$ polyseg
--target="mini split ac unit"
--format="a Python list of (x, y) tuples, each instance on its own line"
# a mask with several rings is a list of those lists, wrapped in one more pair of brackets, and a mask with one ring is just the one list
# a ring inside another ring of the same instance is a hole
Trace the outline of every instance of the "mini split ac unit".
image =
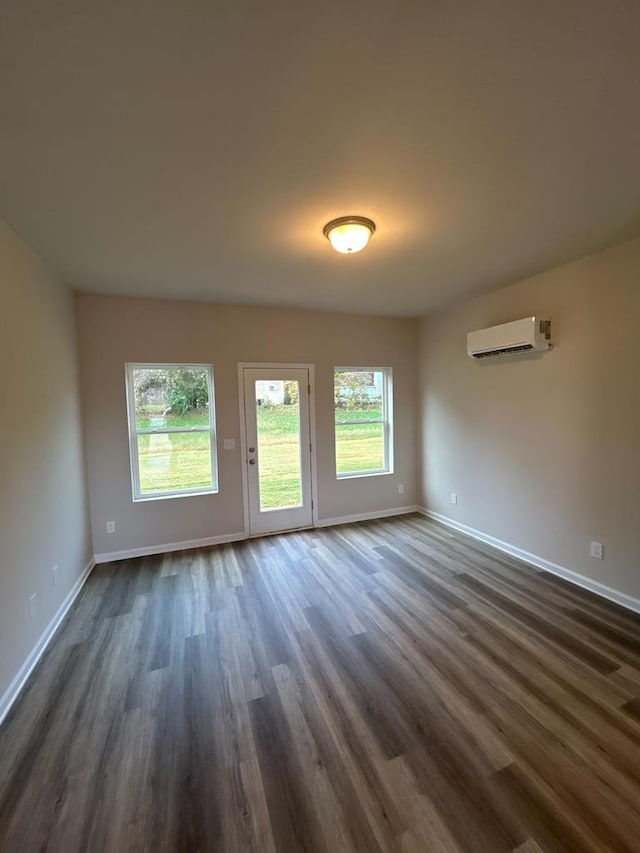
[(486, 358), (533, 351), (543, 351), (551, 348), (551, 320), (533, 316), (519, 320), (468, 333), (467, 338), (467, 350), (470, 357), (478, 360)]

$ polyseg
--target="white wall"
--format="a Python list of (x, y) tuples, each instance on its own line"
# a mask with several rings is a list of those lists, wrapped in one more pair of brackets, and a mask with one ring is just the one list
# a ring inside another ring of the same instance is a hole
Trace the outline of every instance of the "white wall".
[[(2, 368), (0, 430), (0, 715), (3, 708), (2, 697), (87, 564), (91, 554), (80, 415), (72, 293), (56, 281), (8, 227), (0, 221), (0, 361)], [(29, 617), (29, 598), (34, 593), (38, 594), (34, 618)], [(53, 587), (52, 566), (59, 565), (57, 585)]]
[[(239, 449), (224, 452), (221, 439), (233, 437), (240, 448), (237, 362), (276, 362), (315, 364), (318, 492), (317, 499), (320, 520), (415, 505), (417, 484), (416, 441), (416, 382), (418, 321), (225, 305), (133, 299), (79, 294), (76, 301), (93, 540), (96, 555), (243, 532), (242, 465)], [(125, 394), (124, 365), (128, 362), (193, 362), (214, 364), (219, 444), (219, 494), (132, 503)], [(395, 468), (394, 475), (336, 480), (333, 416), (333, 369), (335, 365), (392, 367), (394, 376)], [(106, 521), (116, 521), (116, 533), (106, 534)], [(403, 496), (398, 493), (399, 484), (406, 486)]]
[[(640, 240), (635, 240), (482, 296), (425, 319), (421, 327), (422, 502), (432, 510), (629, 595), (640, 598)], [(552, 316), (556, 346), (549, 354), (501, 362), (475, 363), (466, 354), (466, 332), (533, 314)], [(589, 557), (590, 539), (604, 543), (605, 559), (601, 562)], [(450, 505), (450, 492), (458, 493), (458, 506)]]

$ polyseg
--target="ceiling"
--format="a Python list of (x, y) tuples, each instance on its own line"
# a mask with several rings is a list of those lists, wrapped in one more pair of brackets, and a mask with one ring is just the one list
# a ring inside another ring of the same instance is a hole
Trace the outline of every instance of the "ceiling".
[[(420, 315), (466, 294), (498, 286), (640, 234), (640, 3), (635, 0), (459, 0), (341, 0), (190, 0), (39, 0), (3, 0), (0, 9), (0, 215), (66, 280), (77, 289), (140, 296), (264, 304), (406, 316)], [(367, 249), (355, 257), (336, 254), (321, 233), (326, 221), (348, 213), (373, 217), (378, 227)]]

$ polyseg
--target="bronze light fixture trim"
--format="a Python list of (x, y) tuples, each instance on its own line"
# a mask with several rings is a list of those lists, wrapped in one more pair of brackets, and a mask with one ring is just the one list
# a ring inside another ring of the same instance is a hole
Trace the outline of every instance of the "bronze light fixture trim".
[(367, 244), (370, 238), (377, 228), (372, 219), (365, 217), (352, 215), (337, 218), (324, 225), (323, 234), (328, 239), (335, 250), (344, 254), (351, 254), (361, 251)]

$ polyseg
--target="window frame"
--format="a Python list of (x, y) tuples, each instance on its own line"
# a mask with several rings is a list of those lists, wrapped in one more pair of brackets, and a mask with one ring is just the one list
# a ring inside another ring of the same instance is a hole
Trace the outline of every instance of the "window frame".
[[(142, 502), (219, 493), (218, 472), (218, 448), (216, 424), (214, 369), (212, 364), (190, 363), (155, 363), (126, 362), (125, 367), (125, 382), (129, 440), (132, 498), (133, 502)], [(209, 427), (146, 429), (138, 429), (136, 425), (134, 378), (134, 371), (141, 369), (171, 369), (202, 370), (207, 373), (209, 392)], [(142, 494), (140, 486), (138, 435), (168, 434), (172, 433), (204, 433), (209, 434), (212, 483), (210, 487), (198, 487), (191, 489), (169, 490)]]
[[(340, 365), (333, 368), (334, 442), (334, 446), (336, 450), (336, 479), (340, 480), (387, 475), (394, 473), (393, 423), (393, 367), (347, 366)], [(337, 372), (352, 372), (373, 373), (378, 372), (383, 374), (382, 413), (381, 418), (341, 420), (336, 422), (335, 395), (335, 377)], [(367, 469), (358, 471), (338, 473), (337, 446), (338, 439), (336, 427), (340, 425), (349, 425), (368, 424), (371, 423), (383, 423), (383, 467), (379, 469)]]

